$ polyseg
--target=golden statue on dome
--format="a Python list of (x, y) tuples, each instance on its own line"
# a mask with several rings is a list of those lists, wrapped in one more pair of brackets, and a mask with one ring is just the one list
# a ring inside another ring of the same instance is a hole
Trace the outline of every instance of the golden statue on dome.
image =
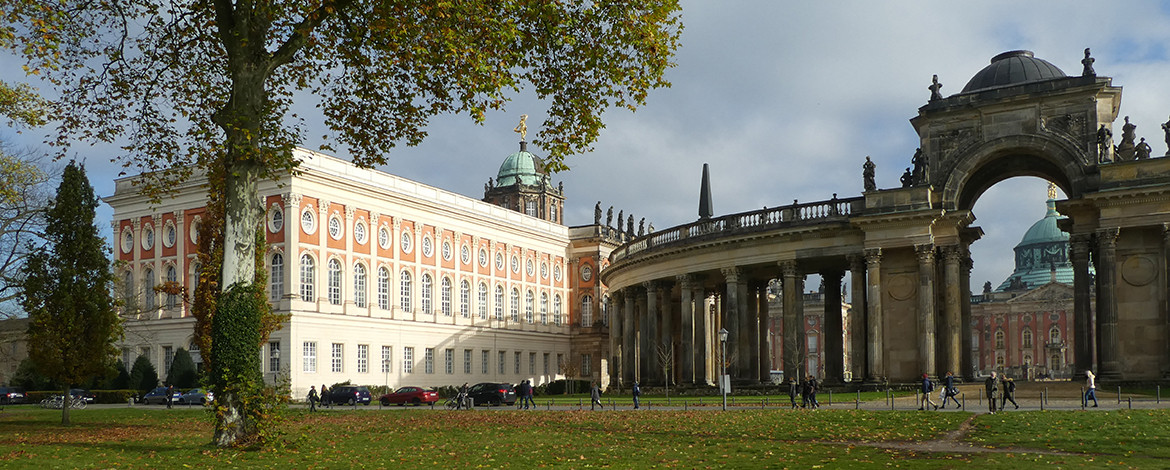
[(1057, 197), (1057, 187), (1054, 183), (1050, 182), (1048, 184), (1048, 200), (1055, 200)]
[(526, 120), (528, 116), (527, 114), (521, 114), (520, 121), (518, 125), (513, 131), (521, 135), (521, 140), (525, 140), (526, 136), (527, 130)]

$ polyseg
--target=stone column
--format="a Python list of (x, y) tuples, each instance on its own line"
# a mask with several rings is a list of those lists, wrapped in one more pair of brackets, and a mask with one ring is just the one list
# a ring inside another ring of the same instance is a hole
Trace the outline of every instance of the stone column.
[(830, 271), (821, 273), (825, 287), (824, 308), (824, 364), (826, 372), (825, 381), (834, 384), (844, 383), (844, 374), (845, 370), (844, 355), (843, 319), (841, 307), (842, 301), (841, 282), (844, 275), (843, 271)]
[(694, 365), (697, 363), (694, 345), (695, 335), (694, 321), (696, 317), (695, 313), (693, 292), (694, 288), (694, 282), (691, 275), (680, 275), (675, 277), (680, 288), (680, 342), (681, 350), (679, 355), (680, 361), (681, 383), (695, 383)]
[(883, 340), (883, 317), (881, 297), (882, 292), (881, 277), (881, 260), (882, 254), (880, 248), (865, 249), (868, 282), (867, 283), (867, 359), (866, 382), (881, 382), (885, 377), (886, 373), (883, 358), (884, 347)]
[(785, 378), (795, 377), (799, 380), (803, 377), (802, 371), (805, 364), (804, 348), (805, 336), (802, 305), (803, 301), (801, 278), (795, 261), (780, 261), (782, 277), (783, 327), (783, 361)]
[(641, 362), (643, 367), (641, 375), (643, 381), (658, 381), (661, 373), (658, 361), (658, 317), (659, 313), (658, 304), (658, 287), (653, 281), (642, 282), (645, 293), (645, 308), (641, 317), (644, 321), (641, 331), (644, 337), (642, 344), (642, 350), (644, 358)]
[(610, 292), (608, 310), (610, 318), (610, 325), (608, 329), (609, 339), (610, 371), (609, 369), (610, 381), (613, 384), (621, 384), (623, 375), (623, 359), (624, 330), (622, 325), (625, 321), (623, 314), (617, 306), (619, 291)]
[(758, 378), (761, 382), (766, 383), (770, 382), (771, 377), (772, 359), (768, 345), (768, 337), (770, 321), (770, 314), (768, 292), (769, 283), (765, 281), (760, 286), (757, 291), (757, 311), (758, 313), (755, 331), (758, 340), (756, 346), (756, 356), (758, 359), (756, 365), (759, 374)]
[(660, 300), (658, 313), (660, 320), (658, 348), (656, 352), (660, 373), (664, 365), (670, 366), (666, 376), (662, 377), (665, 382), (675, 384), (673, 377), (677, 375), (675, 359), (676, 354), (672, 349), (674, 342), (673, 334), (674, 330), (672, 288), (668, 282), (662, 281), (657, 284)]
[(1097, 232), (1099, 260), (1096, 267), (1098, 286), (1097, 307), (1099, 376), (1103, 380), (1121, 378), (1121, 373), (1117, 332), (1118, 315), (1115, 292), (1116, 280), (1116, 245), (1119, 234), (1119, 227), (1102, 229)]
[(964, 251), (958, 246), (946, 246), (943, 251), (944, 259), (944, 281), (945, 285), (944, 296), (944, 345), (943, 368), (961, 377), (966, 376), (962, 370), (961, 359), (963, 352), (963, 341), (961, 336), (962, 322), (962, 304), (961, 259)]
[(638, 352), (637, 333), (637, 318), (634, 306), (634, 295), (632, 287), (627, 287), (620, 290), (620, 298), (622, 302), (621, 314), (625, 319), (623, 323), (623, 358), (622, 375), (624, 385), (629, 386), (637, 377)]
[(858, 255), (849, 255), (850, 271), (852, 280), (851, 285), (851, 295), (852, 305), (849, 319), (850, 331), (849, 355), (850, 362), (849, 367), (854, 381), (861, 381), (866, 371), (866, 343), (867, 339), (866, 332), (866, 272), (865, 257)]
[(751, 289), (749, 289), (750, 280), (743, 275), (741, 269), (741, 275), (736, 286), (736, 305), (735, 309), (738, 313), (737, 318), (739, 329), (739, 333), (737, 337), (739, 340), (737, 365), (735, 374), (737, 378), (750, 380), (753, 375), (752, 357), (757, 353), (754, 346), (756, 342), (752, 332), (751, 324), (755, 315), (751, 305), (750, 297)]
[[(1161, 372), (1160, 376), (1164, 379), (1170, 377), (1170, 276), (1166, 276), (1163, 287), (1162, 313), (1165, 323), (1163, 327), (1166, 334), (1164, 341), (1166, 348), (1163, 353), (1163, 357), (1161, 361)], [(1170, 273), (1170, 223), (1163, 223), (1163, 244), (1162, 249), (1163, 253), (1164, 273)]]
[(960, 262), (960, 281), (961, 307), (959, 335), (960, 353), (960, 367), (963, 371), (953, 371), (957, 377), (969, 377), (972, 381), (974, 368), (973, 361), (974, 357), (972, 340), (970, 274), (973, 267), (973, 261), (970, 256), (969, 247), (964, 247)]
[[(724, 359), (728, 364), (728, 369), (739, 369), (739, 358), (747, 348), (741, 348), (740, 326), (739, 291), (739, 285), (742, 280), (742, 271), (738, 268), (722, 268), (722, 273), (726, 281), (723, 314), (723, 322), (722, 329), (728, 330), (727, 347), (728, 358)], [(737, 376), (741, 374), (739, 370), (733, 370), (728, 374)], [(730, 362), (725, 359), (736, 359)]]
[(1070, 259), (1074, 273), (1074, 309), (1073, 324), (1074, 370), (1077, 377), (1085, 377), (1085, 371), (1093, 368), (1093, 331), (1091, 297), (1091, 286), (1089, 280), (1089, 258), (1092, 247), (1092, 234), (1075, 234), (1070, 237)]
[[(935, 273), (934, 244), (924, 244), (915, 246), (919, 270), (918, 275), (918, 290), (917, 294), (918, 306), (917, 319), (918, 335), (919, 363), (923, 373), (938, 375), (935, 358), (936, 354), (936, 341), (935, 300), (934, 281)], [(947, 295), (947, 313), (951, 311), (953, 297)], [(948, 295), (953, 287), (957, 289), (957, 278), (955, 283), (947, 286)]]
[(742, 284), (746, 294), (744, 298), (746, 315), (745, 320), (741, 325), (742, 336), (749, 351), (744, 364), (746, 371), (744, 378), (756, 381), (760, 380), (759, 371), (760, 365), (759, 333), (760, 329), (759, 322), (761, 312), (759, 306), (760, 292), (758, 280)]

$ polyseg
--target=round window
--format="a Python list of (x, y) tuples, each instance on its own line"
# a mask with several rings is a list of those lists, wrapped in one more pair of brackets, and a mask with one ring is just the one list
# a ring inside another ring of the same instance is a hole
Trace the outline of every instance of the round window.
[(390, 231), (384, 226), (380, 227), (378, 236), (379, 242), (379, 246), (383, 249), (388, 249), (390, 246), (390, 242), (391, 238), (390, 235)]
[(563, 276), (561, 267), (560, 265), (556, 265), (553, 269), (553, 273), (555, 281), (561, 281)]
[(409, 231), (403, 231), (402, 236), (401, 242), (402, 250), (407, 253), (410, 253), (412, 249), (412, 239)]
[(143, 250), (151, 250), (154, 245), (154, 229), (149, 225), (143, 228), (142, 244)]
[(461, 260), (463, 264), (470, 264), (470, 250), (468, 246), (464, 245), (461, 248)]
[(342, 223), (339, 217), (334, 216), (329, 219), (328, 224), (328, 232), (331, 238), (337, 240), (341, 238), (342, 234)]
[(481, 248), (478, 255), (480, 267), (487, 267), (489, 262), (488, 254), (486, 249)]
[(495, 265), (496, 269), (501, 270), (505, 269), (505, 262), (503, 257), (501, 253), (497, 253), (495, 257)]
[(519, 273), (520, 271), (520, 262), (518, 256), (513, 255), (511, 258), (511, 269), (513, 273)]
[(367, 242), (367, 232), (365, 222), (360, 221), (355, 224), (354, 229), (354, 234), (355, 240), (358, 244), (363, 245)]
[(315, 233), (316, 223), (315, 216), (311, 207), (306, 207), (301, 214), (301, 226), (303, 231), (307, 234), (311, 234)]
[(529, 277), (530, 276), (534, 275), (535, 270), (534, 265), (535, 267), (533, 260), (529, 259), (531, 260), (527, 260), (526, 265), (526, 273)]
[(283, 212), (275, 204), (269, 214), (269, 231), (272, 233), (279, 233), (283, 228)]
[(453, 250), (451, 245), (449, 241), (444, 241), (442, 245), (442, 255), (444, 260), (451, 260), (453, 254)]
[(197, 244), (199, 241), (199, 233), (201, 222), (201, 218), (198, 216), (194, 217), (190, 226), (190, 230), (189, 235), (190, 241)]
[(130, 253), (133, 248), (134, 238), (132, 230), (128, 226), (122, 231), (121, 244), (121, 248), (123, 253)]
[(587, 265), (583, 265), (581, 269), (581, 277), (583, 281), (590, 281), (592, 278), (592, 274), (593, 274), (591, 266)]
[(548, 278), (549, 270), (548, 272), (548, 267), (547, 263), (542, 262), (540, 268), (541, 278), (546, 279)]
[(164, 228), (164, 238), (163, 242), (166, 247), (171, 247), (175, 244), (177, 237), (177, 231), (173, 221), (167, 221), (167, 222)]
[(433, 243), (431, 238), (424, 236), (422, 243), (423, 256), (429, 257), (433, 255)]

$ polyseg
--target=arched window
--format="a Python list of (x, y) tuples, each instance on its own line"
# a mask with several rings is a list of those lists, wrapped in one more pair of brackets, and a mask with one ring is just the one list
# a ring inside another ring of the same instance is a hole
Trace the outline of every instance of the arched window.
[(562, 299), (560, 294), (554, 295), (553, 308), (553, 314), (554, 324), (559, 326), (562, 322)]
[(177, 294), (173, 287), (177, 286), (177, 272), (174, 265), (168, 265), (165, 270), (166, 280), (168, 284), (168, 292), (166, 298), (166, 309), (174, 309), (177, 305)]
[(365, 266), (360, 263), (355, 263), (353, 270), (354, 270), (353, 279), (354, 284), (353, 288), (354, 290), (353, 295), (355, 307), (364, 308), (368, 305), (366, 300), (367, 292), (367, 275)]
[(144, 270), (143, 277), (143, 282), (144, 310), (150, 311), (156, 309), (156, 292), (154, 291), (155, 283), (154, 274), (152, 269), (148, 268)]
[(307, 254), (303, 254), (301, 258), (300, 281), (300, 292), (301, 300), (309, 302), (314, 301), (315, 297), (314, 287), (315, 269), (315, 264), (313, 258)]
[(1048, 367), (1055, 370), (1063, 368), (1062, 359), (1060, 353), (1054, 352), (1050, 357)]
[(432, 278), (429, 273), (424, 273), (421, 278), (421, 308), (423, 314), (433, 314), (433, 285)]
[(284, 294), (284, 278), (283, 257), (281, 253), (276, 253), (271, 257), (270, 277), (270, 297), (272, 301), (280, 301)]
[(1003, 369), (1005, 364), (1005, 358), (1002, 356), (997, 356), (996, 359), (996, 369)]
[(580, 326), (585, 327), (589, 327), (593, 325), (593, 312), (592, 295), (586, 295), (581, 298), (580, 322)]
[(410, 272), (403, 270), (400, 276), (400, 307), (404, 312), (412, 312), (412, 281)]
[(549, 306), (548, 297), (547, 293), (543, 292), (540, 295), (540, 322), (543, 326), (548, 324), (548, 310)]
[(519, 310), (520, 298), (519, 289), (513, 288), (511, 292), (510, 301), (510, 321), (515, 322), (519, 322)]
[(384, 267), (380, 267), (378, 271), (377, 288), (377, 301), (379, 309), (387, 310), (390, 308), (389, 301), (389, 291), (390, 277), (388, 269)]
[(495, 319), (500, 321), (504, 320), (503, 315), (505, 303), (504, 300), (504, 291), (502, 286), (497, 285), (495, 292), (495, 307), (494, 309)]
[(441, 309), (444, 317), (452, 317), (452, 287), (450, 279), (444, 276), (441, 280)]
[(534, 294), (531, 290), (527, 290), (525, 298), (525, 319), (527, 323), (532, 324), (534, 321)]
[(998, 329), (995, 333), (994, 339), (995, 343), (995, 349), (1005, 349), (1005, 337), (1004, 333), (1002, 329)]
[(341, 288), (342, 282), (342, 269), (340, 261), (331, 258), (328, 262), (328, 300), (330, 304), (336, 305), (340, 305), (342, 300)]
[(462, 317), (466, 318), (470, 318), (470, 297), (471, 293), (470, 288), (470, 283), (466, 280), (461, 280), (460, 297), (460, 309)]
[(478, 286), (477, 306), (479, 318), (482, 320), (487, 320), (488, 304), (488, 287), (486, 283), (482, 282)]
[(1033, 348), (1033, 336), (1032, 332), (1030, 328), (1025, 328), (1022, 332), (1022, 348)]
[(1062, 337), (1060, 328), (1055, 325), (1050, 328), (1049, 333), (1049, 342), (1055, 344), (1061, 343), (1061, 339)]
[(190, 291), (194, 292), (198, 286), (201, 275), (201, 271), (202, 267), (201, 263), (195, 262), (192, 267), (191, 284)]

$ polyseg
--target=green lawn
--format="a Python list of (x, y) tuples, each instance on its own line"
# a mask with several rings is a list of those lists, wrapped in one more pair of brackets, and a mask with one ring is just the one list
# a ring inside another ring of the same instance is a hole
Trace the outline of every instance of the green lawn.
[(198, 409), (124, 408), (74, 411), (74, 426), (59, 426), (60, 412), (12, 406), (0, 412), (0, 468), (389, 468), (524, 468), (765, 468), (944, 468), (965, 467), (1017, 469), (1042, 466), (1094, 468), (1113, 465), (1134, 468), (1163, 468), (1170, 465), (1168, 410), (1091, 412), (1074, 411), (1009, 413), (977, 416), (969, 440), (979, 446), (1028, 448), (1068, 452), (1076, 455), (1040, 455), (1026, 452), (958, 454), (883, 449), (863, 445), (868, 442), (930, 440), (958, 427), (971, 414), (840, 410), (770, 410), (634, 412), (554, 412), (402, 410), (339, 410), (310, 414), (300, 409), (289, 412), (286, 447), (262, 451), (219, 450), (209, 445), (211, 425), (208, 413)]

